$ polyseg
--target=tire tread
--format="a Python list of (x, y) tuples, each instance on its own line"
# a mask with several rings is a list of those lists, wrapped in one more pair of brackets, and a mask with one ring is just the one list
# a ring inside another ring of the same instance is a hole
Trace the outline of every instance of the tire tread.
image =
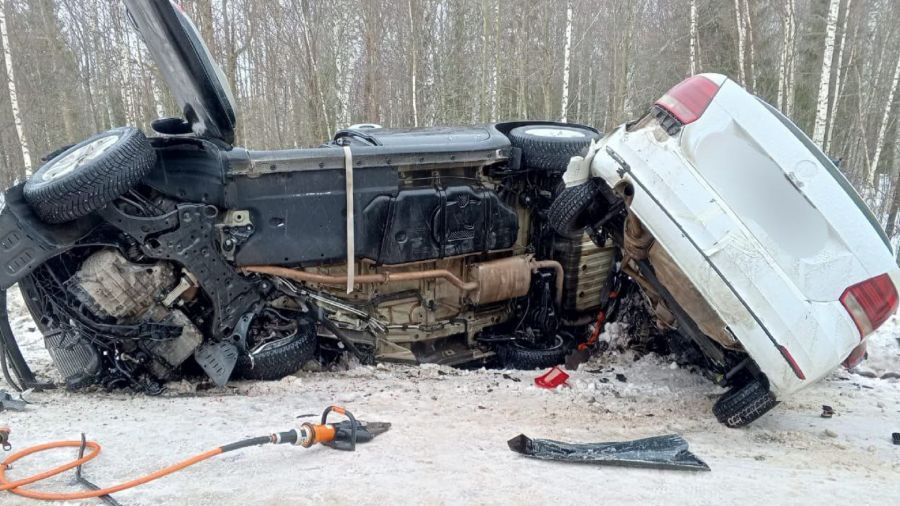
[(554, 200), (548, 211), (548, 217), (551, 227), (560, 235), (564, 237), (578, 237), (582, 232), (582, 228), (576, 225), (578, 219), (583, 211), (597, 198), (601, 196), (601, 187), (592, 179), (584, 183), (573, 187), (564, 188)]
[(75, 220), (101, 208), (127, 192), (149, 174), (156, 161), (156, 154), (154, 149), (140, 130), (127, 127), (120, 129), (124, 132), (122, 138), (110, 151), (89, 164), (80, 167), (68, 177), (43, 184), (27, 182), (23, 190), (25, 199), (42, 221), (56, 224)]
[(713, 412), (719, 422), (731, 428), (742, 427), (754, 421), (772, 409), (778, 402), (763, 381), (754, 380), (744, 385), (734, 388), (718, 399), (713, 408)]
[(286, 343), (264, 350), (252, 359), (247, 354), (240, 356), (235, 367), (236, 375), (244, 379), (261, 380), (277, 380), (297, 371), (308, 360), (314, 356), (317, 345), (316, 325), (309, 323), (302, 323), (297, 338)]

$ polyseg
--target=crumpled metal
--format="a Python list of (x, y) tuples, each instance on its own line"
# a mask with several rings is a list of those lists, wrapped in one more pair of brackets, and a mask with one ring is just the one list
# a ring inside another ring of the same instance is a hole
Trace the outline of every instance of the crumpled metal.
[(607, 465), (677, 470), (710, 471), (708, 465), (689, 451), (688, 442), (680, 436), (674, 434), (621, 442), (577, 443), (568, 443), (544, 439), (533, 439), (521, 434), (508, 441), (509, 448), (513, 451), (530, 457), (545, 460), (588, 463)]
[(31, 392), (31, 388), (22, 393), (17, 395), (18, 399), (11, 394), (4, 390), (0, 390), (0, 412), (7, 409), (17, 411), (21, 411), (25, 410), (28, 403), (25, 399), (25, 395)]

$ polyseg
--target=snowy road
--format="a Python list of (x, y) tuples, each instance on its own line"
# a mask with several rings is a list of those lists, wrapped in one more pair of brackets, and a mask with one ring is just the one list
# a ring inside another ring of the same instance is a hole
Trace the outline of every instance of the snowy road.
[[(36, 394), (28, 412), (0, 412), (0, 424), (11, 425), (16, 449), (55, 439), (75, 439), (82, 430), (104, 446), (100, 457), (86, 467), (86, 475), (101, 486), (128, 479), (209, 448), (242, 438), (290, 428), (300, 415), (318, 413), (332, 402), (346, 406), (363, 419), (393, 422), (394, 429), (353, 453), (289, 447), (251, 448), (212, 460), (140, 488), (115, 495), (124, 504), (392, 504), (496, 504), (514, 502), (520, 504), (806, 504), (823, 501), (859, 504), (897, 504), (900, 500), (900, 446), (891, 445), (890, 433), (900, 431), (900, 381), (840, 372), (784, 403), (748, 428), (733, 431), (718, 424), (709, 411), (720, 389), (685, 369), (671, 368), (663, 358), (599, 357), (573, 374), (570, 388), (547, 392), (533, 386), (534, 372), (464, 371), (434, 367), (359, 367), (343, 372), (303, 373), (276, 383), (245, 382), (217, 391), (194, 392), (188, 383), (172, 385), (168, 393), (159, 398), (113, 393), (74, 394), (61, 391)], [(510, 452), (505, 441), (518, 434), (577, 442), (624, 440), (675, 432), (683, 435), (713, 471), (701, 473), (574, 465), (530, 460)], [(874, 340), (872, 350), (881, 355), (870, 367), (900, 369), (899, 323), (892, 321)], [(24, 350), (40, 371), (47, 371), (47, 358), (25, 318), (17, 320)], [(50, 458), (36, 458), (16, 466), (9, 474), (17, 478), (72, 457), (64, 450)], [(0, 494), (0, 504), (26, 504), (26, 499)], [(834, 419), (819, 418), (822, 403), (835, 407)], [(57, 478), (53, 488), (71, 487), (71, 477)]]

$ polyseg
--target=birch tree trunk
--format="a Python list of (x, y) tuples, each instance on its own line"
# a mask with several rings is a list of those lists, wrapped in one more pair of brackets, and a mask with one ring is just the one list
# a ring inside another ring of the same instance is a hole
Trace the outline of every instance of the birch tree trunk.
[(787, 0), (785, 3), (785, 11), (783, 21), (783, 36), (781, 57), (779, 65), (777, 99), (777, 105), (779, 109), (787, 115), (791, 114), (793, 98), (794, 38), (795, 27), (794, 12), (794, 0)]
[(900, 56), (898, 56), (889, 92), (879, 128), (877, 133), (875, 149), (868, 175), (867, 182), (869, 187), (873, 187), (878, 169), (878, 162), (884, 147), (884, 140), (897, 87), (900, 76)]
[(314, 93), (318, 99), (323, 117), (324, 125), (316, 126), (323, 128), (326, 134), (320, 138), (327, 138), (331, 137), (330, 124), (325, 95), (320, 80), (320, 74), (317, 61), (317, 56), (313, 48), (310, 36), (311, 25), (308, 18), (308, 4), (304, 3), (299, 10), (301, 27), (304, 37), (304, 46), (309, 66), (313, 74), (311, 81), (314, 89)]
[(32, 172), (32, 163), (24, 128), (20, 114), (13, 67), (11, 52), (7, 30), (5, 9), (6, 7), (5, 0), (0, 0), (0, 39), (2, 41), (9, 96), (14, 125), (22, 153), (24, 168), (24, 174), (26, 178), (30, 177)]
[[(490, 86), (490, 121), (493, 122), (497, 121), (497, 105), (498, 83), (499, 51), (494, 51), (494, 55), (492, 67)], [(499, 26), (500, 20), (500, 0), (495, 0), (493, 5), (494, 37), (495, 42), (499, 48), (500, 36), (500, 30)]]
[(690, 40), (689, 44), (690, 64), (690, 74), (695, 75), (698, 69), (697, 60), (697, 19), (696, 0), (690, 0), (689, 4), (690, 16)]
[(744, 63), (745, 50), (744, 47), (745, 34), (743, 21), (743, 17), (741, 13), (741, 0), (734, 0), (736, 25), (737, 29), (738, 43), (738, 69), (739, 81), (742, 86), (746, 86), (746, 79)]
[(414, 21), (412, 0), (408, 0), (408, 8), (411, 46), (410, 56), (411, 76), (411, 101), (413, 126), (418, 127), (417, 92), (416, 76), (417, 72), (417, 65), (416, 30)]
[[(893, 194), (885, 223), (885, 234), (891, 239), (893, 239), (896, 229), (896, 224), (898, 212), (900, 212), (900, 182), (895, 181), (894, 183)], [(895, 141), (896, 145), (900, 145), (900, 136), (898, 136)], [(900, 251), (898, 251), (898, 257), (900, 257)], [(896, 131), (900, 132), (900, 128)], [(897, 153), (895, 150), (895, 157)]]
[(753, 38), (753, 29), (751, 19), (751, 12), (748, 0), (744, 0), (744, 14), (746, 21), (746, 29), (747, 43), (749, 50), (749, 79), (751, 90), (755, 93), (757, 89), (756, 74), (755, 63), (756, 57)]
[(846, 0), (844, 17), (841, 32), (841, 37), (837, 56), (834, 83), (834, 92), (830, 107), (831, 114), (827, 123), (826, 130), (825, 142), (823, 146), (823, 150), (828, 152), (831, 146), (831, 142), (835, 120), (837, 115), (839, 102), (841, 97), (842, 88), (843, 58), (846, 41), (850, 8), (853, 0)]
[(796, 55), (795, 50), (796, 28), (795, 7), (794, 0), (788, 0), (788, 6), (790, 10), (790, 14), (789, 18), (791, 33), (791, 44), (789, 48), (789, 54), (788, 77), (787, 86), (785, 92), (785, 113), (792, 116), (794, 109), (796, 65), (795, 57)]
[(564, 50), (563, 73), (562, 95), (560, 121), (564, 123), (567, 122), (567, 115), (569, 96), (569, 81), (571, 48), (572, 30), (572, 8), (571, 1), (567, 1), (565, 40)]
[(826, 121), (828, 116), (830, 83), (832, 62), (834, 57), (834, 47), (840, 0), (830, 0), (826, 26), (826, 34), (817, 101), (813, 135), (813, 142), (820, 147), (824, 145)]

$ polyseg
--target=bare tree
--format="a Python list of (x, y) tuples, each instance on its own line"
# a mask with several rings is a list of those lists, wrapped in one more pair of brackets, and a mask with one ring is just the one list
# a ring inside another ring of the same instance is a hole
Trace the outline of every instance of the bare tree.
[(410, 55), (410, 81), (411, 97), (410, 101), (412, 110), (412, 123), (416, 128), (419, 124), (417, 102), (417, 86), (416, 82), (417, 76), (417, 68), (416, 27), (415, 18), (413, 12), (413, 0), (408, 0), (407, 4), (408, 8), (411, 46)]
[(748, 0), (743, 0), (743, 14), (746, 24), (747, 45), (749, 50), (749, 78), (751, 91), (756, 92), (757, 88), (756, 57), (756, 54), (753, 37), (753, 29), (751, 17), (751, 9)]
[(734, 0), (734, 10), (736, 23), (738, 47), (737, 46), (738, 66), (738, 71), (739, 81), (742, 85), (746, 85), (745, 63), (745, 50), (744, 46), (745, 42), (745, 32), (741, 4), (741, 0)]
[(5, 0), (0, 0), (0, 34), (0, 40), (2, 40), (7, 81), (10, 105), (12, 113), (14, 125), (21, 148), (25, 173), (24, 171), (25, 178), (30, 177), (32, 169), (32, 164), (28, 144), (24, 130), (22, 120), (19, 109), (19, 104), (13, 65), (11, 48), (7, 31), (6, 16), (6, 4)]
[(835, 36), (839, 10), (840, 0), (830, 0), (826, 25), (826, 32), (817, 101), (813, 135), (813, 141), (820, 146), (824, 146), (826, 122), (828, 114), (830, 83), (834, 56)]
[(878, 171), (878, 166), (884, 146), (885, 136), (892, 109), (894, 98), (900, 78), (900, 55), (898, 55), (891, 82), (880, 124), (877, 132), (874, 155), (873, 154), (870, 167), (868, 174), (867, 183), (872, 188), (875, 184), (876, 174)]
[(690, 65), (690, 74), (693, 75), (697, 73), (698, 66), (697, 59), (697, 48), (698, 44), (697, 29), (697, 17), (696, 0), (689, 0), (690, 26), (690, 30), (689, 53), (690, 57), (689, 61)]
[(836, 62), (834, 81), (834, 90), (830, 107), (831, 112), (826, 128), (826, 135), (823, 149), (827, 152), (830, 147), (837, 111), (842, 93), (842, 75), (844, 67), (844, 51), (846, 47), (848, 26), (848, 22), (850, 17), (850, 11), (852, 0), (846, 0), (844, 11), (844, 16), (841, 31), (841, 35)]
[(572, 6), (570, 0), (566, 4), (566, 17), (565, 38), (563, 68), (562, 95), (560, 121), (567, 122), (569, 99), (569, 82), (572, 35)]

